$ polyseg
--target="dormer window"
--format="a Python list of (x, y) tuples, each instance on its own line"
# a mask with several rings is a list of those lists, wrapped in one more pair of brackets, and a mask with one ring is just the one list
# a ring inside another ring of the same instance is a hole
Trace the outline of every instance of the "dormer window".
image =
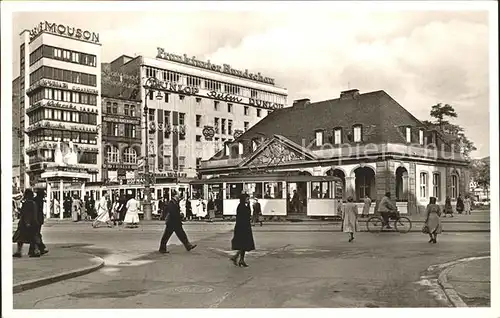
[(356, 142), (361, 142), (362, 140), (362, 126), (360, 125), (357, 125), (353, 126), (353, 141)]
[(239, 142), (238, 145), (238, 153), (239, 155), (243, 155), (243, 148), (244, 150), (243, 145), (243, 143)]
[(252, 152), (256, 150), (258, 146), (258, 144), (256, 140), (254, 138), (251, 143), (252, 147)]
[(406, 136), (406, 141), (407, 143), (411, 143), (411, 127), (407, 127), (405, 128)]
[(424, 145), (424, 131), (425, 130), (421, 129), (419, 131), (419, 143), (420, 145)]
[(340, 128), (335, 128), (334, 131), (334, 144), (336, 144), (337, 145), (342, 143), (342, 129)]
[(322, 146), (323, 144), (323, 138), (324, 132), (322, 131), (316, 131), (316, 146)]

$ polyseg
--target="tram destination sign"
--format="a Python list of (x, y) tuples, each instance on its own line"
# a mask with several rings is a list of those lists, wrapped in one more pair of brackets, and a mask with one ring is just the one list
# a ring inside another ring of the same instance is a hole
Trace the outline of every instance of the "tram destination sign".
[(46, 22), (41, 22), (37, 25), (29, 32), (30, 36), (30, 41), (37, 37), (40, 34), (44, 32), (55, 34), (84, 41), (99, 44), (99, 33), (93, 32), (63, 24), (52, 23), (45, 21)]
[(260, 72), (256, 73), (252, 73), (245, 69), (245, 71), (240, 70), (232, 68), (231, 65), (227, 64), (220, 65), (214, 64), (209, 60), (205, 62), (205, 61), (198, 60), (195, 56), (189, 57), (187, 54), (179, 55), (166, 52), (164, 48), (158, 47), (157, 50), (157, 58), (176, 62), (202, 68), (209, 70), (232, 75), (243, 78), (249, 79), (268, 84), (275, 85), (275, 80), (272, 78), (263, 76)]

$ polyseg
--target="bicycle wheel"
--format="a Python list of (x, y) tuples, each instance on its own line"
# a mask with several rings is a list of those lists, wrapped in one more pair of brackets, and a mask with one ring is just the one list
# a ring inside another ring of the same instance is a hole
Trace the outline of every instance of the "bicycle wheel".
[(396, 230), (401, 233), (407, 233), (411, 230), (412, 226), (411, 220), (409, 218), (405, 217), (400, 217), (395, 221), (394, 225)]
[(366, 221), (367, 229), (369, 232), (373, 233), (377, 233), (381, 231), (383, 226), (383, 222), (381, 218), (377, 216), (372, 216)]

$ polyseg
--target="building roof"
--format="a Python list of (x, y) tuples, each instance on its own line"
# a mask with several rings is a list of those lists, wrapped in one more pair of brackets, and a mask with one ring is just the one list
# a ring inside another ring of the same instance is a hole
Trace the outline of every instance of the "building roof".
[[(310, 103), (306, 99), (295, 101), (294, 106), (276, 110), (264, 118), (234, 141), (238, 142), (247, 143), (252, 139), (271, 138), (275, 135), (280, 135), (303, 147), (314, 149), (315, 131), (324, 130), (324, 143), (331, 142), (334, 128), (342, 128), (343, 134), (342, 142), (348, 142), (352, 134), (352, 127), (358, 124), (362, 125), (363, 143), (407, 143), (404, 131), (404, 126), (418, 127), (426, 130), (425, 125), (399, 104), (392, 97), (382, 90), (359, 94), (359, 90), (349, 90), (342, 93), (340, 98)], [(412, 129), (412, 141), (418, 143), (418, 129)], [(222, 158), (223, 149), (213, 157)]]

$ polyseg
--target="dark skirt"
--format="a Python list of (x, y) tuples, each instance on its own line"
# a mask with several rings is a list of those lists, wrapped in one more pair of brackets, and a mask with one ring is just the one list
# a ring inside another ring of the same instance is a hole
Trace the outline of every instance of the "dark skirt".
[(253, 237), (252, 228), (250, 222), (246, 223), (239, 225), (238, 223), (235, 225), (233, 239), (232, 237), (231, 244), (232, 250), (246, 251), (250, 251), (255, 250), (255, 246)]
[(21, 221), (20, 221), (16, 230), (13, 235), (12, 239), (13, 243), (31, 243), (35, 241), (35, 238), (37, 234), (37, 230), (34, 226), (28, 227)]

